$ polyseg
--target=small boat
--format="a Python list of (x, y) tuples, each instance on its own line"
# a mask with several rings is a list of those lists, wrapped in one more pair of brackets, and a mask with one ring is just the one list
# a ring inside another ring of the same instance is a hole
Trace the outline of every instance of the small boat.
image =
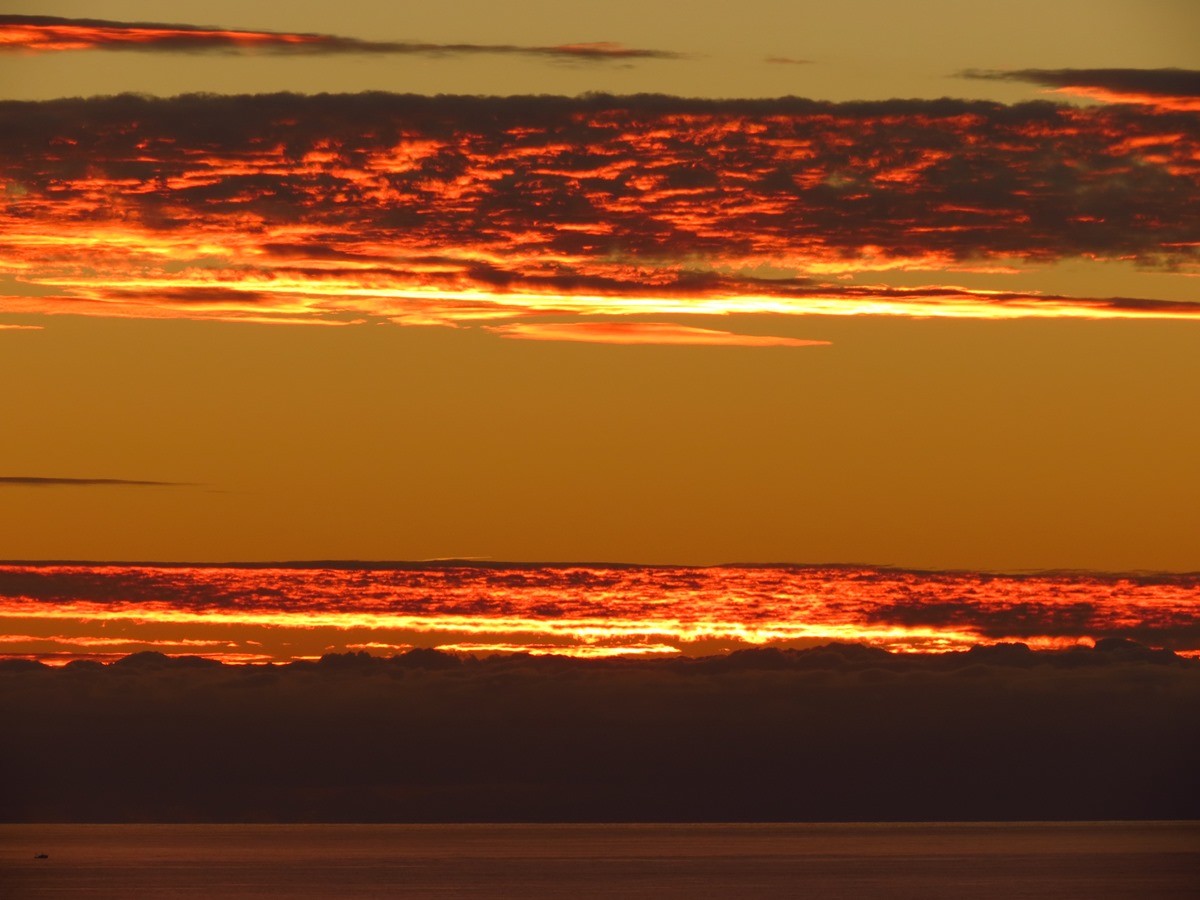
[(48, 854), (44, 853), (36, 853), (34, 856), (35, 859), (48, 859)]

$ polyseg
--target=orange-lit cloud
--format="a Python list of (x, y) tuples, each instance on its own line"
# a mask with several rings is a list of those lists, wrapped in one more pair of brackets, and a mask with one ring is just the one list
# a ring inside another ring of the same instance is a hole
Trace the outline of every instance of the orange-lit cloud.
[(1054, 93), (1083, 97), (1107, 103), (1125, 103), (1149, 105), (1176, 111), (1200, 111), (1200, 71), (1173, 68), (1153, 69), (1027, 69), (1006, 71), (986, 70), (965, 70), (959, 76), (980, 79), (1018, 81), (1039, 85)]
[(371, 41), (325, 34), (271, 32), (210, 28), (188, 25), (63, 18), (48, 16), (3, 15), (0, 19), (0, 51), (51, 52), (78, 50), (203, 51), (259, 51), (280, 54), (419, 54), (427, 55), (502, 54), (590, 61), (675, 58), (677, 54), (663, 51), (632, 48), (609, 42), (589, 42), (547, 46), (528, 46), (501, 44), (445, 44), (409, 41)]
[(129, 638), (131, 645), (156, 640), (222, 640), (234, 651), (287, 659), (324, 648), (435, 646), (482, 650), (504, 647), (585, 656), (674, 651), (696, 655), (752, 646), (807, 646), (832, 640), (865, 642), (896, 651), (961, 650), (979, 642), (1020, 640), (1039, 648), (1071, 647), (1087, 639), (1118, 636), (1187, 653), (1200, 653), (1200, 579), (1195, 575), (1121, 576), (1092, 574), (1007, 576), (835, 567), (644, 567), (418, 564), (375, 567), (348, 565), (335, 568), (12, 564), (0, 566), (0, 619), (11, 634), (50, 633), (77, 638)]
[[(1142, 266), (1193, 273), (1200, 269), (1194, 198), (1200, 188), (1200, 135), (1194, 115), (1135, 106), (1077, 108), (1041, 103), (1015, 105), (945, 100), (835, 104), (804, 100), (710, 101), (664, 97), (498, 98), (363, 95), (120, 97), (0, 103), (0, 275), (9, 279), (0, 313), (45, 313), (339, 324), (367, 321), (456, 326), (549, 316), (680, 316), (742, 313), (975, 317), (1195, 318), (1200, 304), (1140, 298), (1080, 297), (957, 287), (954, 271), (990, 272), (1068, 259), (1133, 261)], [(892, 270), (931, 272), (925, 287), (850, 284), (848, 275)], [(605, 331), (590, 324), (569, 329), (576, 340)], [(791, 277), (759, 278), (763, 265)]]
[(0, 635), (0, 643), (50, 642), (54, 644), (84, 647), (111, 647), (126, 648), (133, 645), (140, 649), (153, 647), (159, 649), (204, 648), (209, 649), (226, 646), (223, 641), (196, 639), (162, 640), (153, 640), (141, 638), (113, 638), (94, 636), (77, 636), (57, 634), (45, 636), (25, 635)]
[(737, 334), (716, 330), (661, 323), (603, 321), (566, 323), (524, 322), (484, 327), (504, 337), (529, 340), (564, 341), (627, 344), (737, 346), (753, 347), (780, 346), (794, 347), (827, 346), (830, 342), (761, 335)]

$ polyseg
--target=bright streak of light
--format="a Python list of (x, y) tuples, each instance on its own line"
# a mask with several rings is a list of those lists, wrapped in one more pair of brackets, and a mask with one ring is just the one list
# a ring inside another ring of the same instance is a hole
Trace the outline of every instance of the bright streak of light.
[(1122, 636), (1185, 653), (1200, 653), (1194, 636), (1200, 619), (1200, 579), (1195, 576), (984, 575), (833, 568), (514, 567), (437, 564), (379, 569), (74, 566), (0, 566), (0, 627), (10, 634), (2, 649), (6, 655), (73, 653), (84, 647), (200, 651), (207, 655), (241, 653), (280, 660), (300, 658), (331, 647), (375, 651), (434, 646), (472, 652), (504, 651), (589, 656), (676, 652), (697, 655), (755, 646), (808, 646), (835, 641), (865, 643), (904, 653), (964, 649), (978, 643), (1019, 640), (1038, 648), (1066, 648), (1102, 636)]

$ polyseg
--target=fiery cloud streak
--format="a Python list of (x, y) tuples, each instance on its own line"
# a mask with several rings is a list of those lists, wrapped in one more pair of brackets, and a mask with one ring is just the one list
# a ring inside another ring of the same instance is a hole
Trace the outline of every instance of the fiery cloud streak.
[(543, 340), (630, 344), (663, 344), (760, 347), (769, 346), (828, 346), (829, 342), (766, 336), (735, 334), (716, 330), (659, 323), (625, 322), (583, 322), (579, 323), (518, 323), (484, 327), (505, 337), (528, 340)]
[(1052, 92), (1078, 96), (1109, 103), (1128, 103), (1155, 106), (1168, 110), (1200, 112), (1200, 71), (1172, 68), (1150, 70), (1140, 69), (1029, 69), (1006, 71), (982, 70), (966, 70), (959, 75), (969, 78), (1026, 82), (1039, 85)]
[[(0, 311), (334, 323), (376, 318), (403, 324), (455, 325), (547, 315), (846, 314), (984, 317), (1191, 318), (1200, 304), (1129, 298), (1084, 298), (932, 285), (917, 289), (845, 283), (862, 270), (996, 271), (1066, 259), (1131, 260), (1148, 267), (1195, 273), (1200, 255), (1200, 216), (1193, 201), (1200, 183), (1200, 140), (1194, 115), (1142, 107), (1077, 108), (1041, 103), (1015, 105), (943, 100), (837, 104), (802, 100), (706, 101), (664, 97), (492, 98), (364, 94), (347, 96), (119, 97), (0, 104), (0, 151), (5, 201), (0, 210), (0, 273), (17, 286)], [(765, 265), (796, 274), (781, 279), (750, 276)], [(572, 329), (570, 340), (604, 329)]]
[(85, 50), (134, 51), (253, 51), (283, 54), (417, 54), (430, 55), (503, 54), (590, 61), (676, 58), (676, 54), (663, 51), (631, 48), (608, 42), (579, 43), (549, 46), (527, 46), (503, 44), (444, 44), (410, 41), (369, 41), (327, 34), (221, 29), (179, 24), (128, 22), (43, 16), (0, 15), (0, 52), (55, 52)]
[(964, 649), (975, 643), (1018, 639), (1040, 647), (1069, 647), (1087, 638), (1125, 637), (1187, 653), (1200, 653), (1200, 580), (1197, 576), (989, 575), (827, 567), (694, 568), (436, 564), (372, 568), (83, 566), (46, 564), (0, 566), (0, 614), (8, 633), (30, 635), (30, 642), (8, 644), (6, 654), (75, 655), (94, 638), (119, 640), (125, 649), (210, 640), (236, 654), (287, 660), (339, 648), (437, 646), (484, 651), (499, 648), (580, 656), (677, 652), (700, 654), (752, 646), (805, 646), (834, 640), (864, 642), (900, 651)]

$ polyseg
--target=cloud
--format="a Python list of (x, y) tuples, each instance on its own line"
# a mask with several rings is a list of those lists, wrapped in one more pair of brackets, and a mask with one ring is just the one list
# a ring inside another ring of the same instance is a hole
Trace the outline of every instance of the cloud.
[(1015, 597), (1009, 602), (983, 607), (976, 603), (946, 599), (930, 604), (928, 596), (915, 592), (910, 596), (883, 603), (866, 613), (869, 620), (909, 629), (929, 628), (934, 630), (966, 628), (986, 641), (1073, 638), (1083, 635), (1099, 640), (1121, 638), (1180, 648), (1200, 645), (1200, 616), (1188, 615), (1178, 618), (1164, 617), (1160, 612), (1147, 610), (1144, 616), (1132, 621), (1114, 614), (1103, 596), (1080, 596), (1065, 600), (1060, 596)]
[(1108, 68), (1104, 69), (1071, 69), (965, 70), (959, 73), (959, 77), (1032, 83), (1059, 93), (1081, 96), (1106, 102), (1144, 104), (1180, 111), (1200, 111), (1200, 71), (1175, 68), (1149, 69)]
[(608, 41), (544, 46), (497, 44), (437, 43), (406, 41), (371, 41), (325, 34), (237, 30), (200, 27), (190, 25), (63, 18), (48, 16), (4, 15), (0, 17), (0, 51), (51, 52), (78, 50), (158, 51), (187, 51), (266, 52), (276, 54), (409, 54), (432, 55), (491, 54), (519, 55), (581, 61), (594, 61), (678, 58), (678, 54), (657, 50), (629, 48)]
[(525, 322), (484, 327), (504, 337), (528, 340), (585, 342), (627, 344), (730, 346), (758, 347), (773, 346), (803, 347), (812, 346), (828, 346), (830, 342), (761, 335), (736, 334), (723, 331), (664, 323), (630, 322), (582, 322), (562, 323)]
[(36, 325), (19, 325), (0, 323), (0, 330), (21, 331), (43, 330), (44, 326)]
[(152, 639), (140, 637), (121, 637), (117, 638), (85, 636), (57, 635), (40, 636), (32, 635), (0, 635), (0, 643), (35, 643), (83, 647), (109, 647), (124, 648), (125, 653), (135, 652), (144, 646), (165, 649), (195, 648), (220, 649), (226, 647), (226, 642), (218, 640), (190, 639), (166, 640)]
[[(1200, 187), (1200, 135), (1193, 115), (1141, 106), (1073, 107), (1042, 102), (1013, 105), (948, 100), (829, 103), (806, 100), (692, 100), (654, 95), (490, 98), (369, 93), (352, 95), (187, 96), (159, 99), (134, 96), (0, 103), (0, 164), (7, 178), (0, 210), (0, 276), (7, 278), (0, 312), (344, 323), (362, 320), (458, 326), (542, 316), (678, 316), (741, 313), (978, 317), (1193, 318), (1200, 305), (1143, 298), (1079, 297), (957, 287), (953, 271), (994, 272), (1064, 260), (1123, 260), (1163, 271), (1200, 271), (1193, 198)], [(847, 283), (858, 272), (937, 271), (923, 288)], [(763, 266), (795, 274), (784, 278), (755, 277)]]
[(140, 480), (104, 478), (73, 478), (51, 477), (13, 476), (0, 476), (0, 486), (27, 486), (38, 487), (79, 486), (83, 487), (94, 486), (194, 486), (189, 483), (179, 482)]
[(1126, 638), (1187, 653), (1200, 653), (1200, 613), (1194, 606), (1200, 575), (1051, 574), (1031, 576), (916, 572), (858, 567), (627, 567), (607, 565), (552, 566), (462, 563), (333, 564), (321, 563), (252, 566), (0, 565), (0, 615), (29, 633), (33, 622), (53, 622), (56, 633), (65, 633), (69, 621), (78, 635), (106, 635), (102, 625), (169, 629), (174, 638), (253, 637), (263, 643), (255, 650), (286, 661), (307, 648), (374, 641), (428, 647), (553, 649), (560, 654), (660, 652), (663, 647), (694, 655), (755, 646), (808, 646), (833, 640), (855, 640), (904, 651), (965, 649), (975, 643), (1020, 640), (1037, 647), (1069, 648), (1085, 638)]
[(794, 65), (807, 65), (812, 64), (811, 60), (781, 56), (768, 56), (764, 58), (765, 62), (773, 64)]

